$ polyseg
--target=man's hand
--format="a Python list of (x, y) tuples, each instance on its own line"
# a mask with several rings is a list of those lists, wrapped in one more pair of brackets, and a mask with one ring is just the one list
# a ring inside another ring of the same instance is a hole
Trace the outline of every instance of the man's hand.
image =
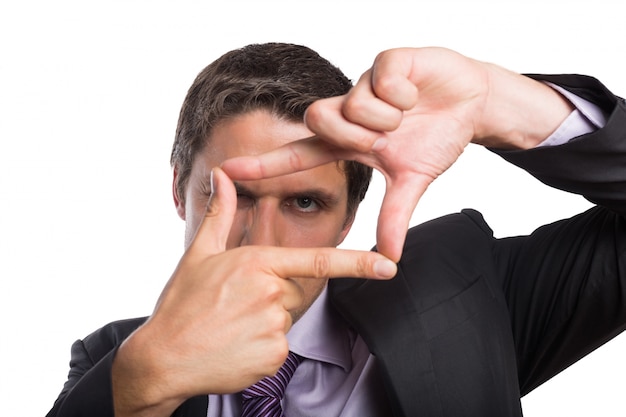
[(405, 235), (412, 212), (428, 186), (455, 162), (469, 142), (510, 149), (532, 147), (545, 138), (565, 119), (571, 110), (568, 103), (549, 87), (491, 64), (480, 62), (443, 48), (406, 48), (385, 51), (377, 57), (372, 68), (365, 72), (349, 94), (312, 103), (304, 119), (307, 125), (317, 136), (290, 143), (279, 149), (260, 156), (235, 158), (224, 162), (222, 167), (232, 178), (240, 180), (266, 178), (306, 169), (335, 160), (356, 160), (379, 170), (386, 178), (386, 191), (378, 221), (377, 239), (378, 251), (396, 262), (400, 258)]
[(205, 217), (173, 275), (163, 291), (149, 320), (126, 340), (118, 350), (112, 370), (115, 416), (168, 416), (186, 399), (196, 395), (230, 393), (240, 391), (266, 376), (275, 374), (286, 358), (289, 349), (285, 335), (292, 325), (291, 311), (300, 307), (303, 299), (302, 289), (291, 277), (318, 279), (337, 277), (391, 278), (396, 272), (394, 263), (378, 253), (340, 250), (333, 248), (290, 248), (247, 246), (225, 251), (226, 242), (236, 210), (237, 198), (233, 183), (218, 167), (212, 172), (212, 191)]

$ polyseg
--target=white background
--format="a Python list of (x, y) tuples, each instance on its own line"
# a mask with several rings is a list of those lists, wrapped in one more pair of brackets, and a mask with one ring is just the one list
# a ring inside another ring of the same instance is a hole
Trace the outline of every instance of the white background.
[[(148, 314), (183, 250), (183, 222), (177, 218), (171, 199), (169, 154), (180, 105), (193, 78), (205, 65), (226, 51), (253, 42), (283, 41), (307, 44), (342, 68), (353, 79), (357, 79), (381, 49), (400, 46), (446, 46), (473, 57), (497, 63), (519, 72), (562, 73), (574, 72), (595, 75), (617, 94), (626, 94), (623, 55), (626, 48), (624, 17), (619, 0), (577, 1), (357, 1), (211, 2), (171, 1), (4, 1), (0, 8), (0, 411), (5, 416), (43, 416), (49, 410), (67, 376), (70, 343), (112, 320)], [(481, 210), (498, 236), (529, 233), (537, 225), (574, 214), (589, 206), (582, 198), (548, 188), (481, 148), (470, 147), (458, 164), (433, 185), (416, 210), (412, 224), (469, 206)], [(626, 408), (622, 403), (626, 339), (619, 337), (524, 398), (525, 416), (623, 416)], [(345, 247), (368, 249), (374, 242), (375, 218), (382, 193), (382, 182), (377, 178)]]

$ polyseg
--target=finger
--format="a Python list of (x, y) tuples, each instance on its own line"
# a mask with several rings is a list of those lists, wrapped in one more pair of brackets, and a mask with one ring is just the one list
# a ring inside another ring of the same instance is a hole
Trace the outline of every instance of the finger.
[(409, 179), (391, 182), (388, 180), (385, 194), (378, 219), (377, 232), (377, 251), (392, 260), (398, 262), (402, 254), (405, 239), (411, 216), (419, 200), (430, 183), (430, 179), (425, 176), (420, 176)]
[(403, 109), (397, 107), (379, 98), (373, 89), (372, 80), (372, 70), (367, 70), (361, 77), (355, 86), (345, 97), (342, 107), (342, 113), (347, 121), (360, 125), (368, 129), (376, 131), (393, 131), (398, 127), (402, 119)]
[(348, 156), (345, 152), (316, 137), (312, 137), (288, 143), (276, 149), (257, 156), (247, 156), (232, 158), (223, 162), (221, 167), (231, 178), (239, 180), (250, 180), (274, 177), (308, 169), (334, 161), (343, 159)]
[(291, 328), (293, 324), (293, 317), (291, 313), (290, 313), (288, 309), (285, 309), (284, 312), (285, 316), (286, 314), (285, 323), (284, 332), (286, 335)]
[(201, 251), (204, 254), (209, 255), (225, 251), (227, 239), (231, 229), (237, 206), (237, 200), (236, 191), (234, 185), (228, 176), (218, 167), (214, 167), (211, 172), (211, 194), (207, 206), (204, 218), (202, 220), (191, 244), (190, 249)]
[(304, 121), (308, 128), (318, 136), (338, 148), (361, 153), (366, 153), (371, 151), (374, 144), (381, 135), (381, 129), (375, 130), (370, 129), (365, 125), (354, 122), (345, 118), (343, 107), (348, 96), (339, 96), (316, 101), (309, 106), (304, 117)]
[(291, 279), (281, 279), (284, 285), (282, 299), (283, 307), (288, 311), (296, 309), (302, 306), (304, 298), (304, 290), (295, 280)]
[(270, 248), (277, 251), (275, 258), (276, 262), (267, 265), (274, 275), (286, 278), (290, 277), (317, 278), (321, 279), (345, 277), (380, 279), (392, 278), (397, 272), (396, 264), (379, 253), (366, 251), (346, 250), (331, 248)]
[(371, 81), (371, 88), (376, 96), (390, 105), (401, 110), (408, 110), (414, 107), (418, 101), (418, 88), (411, 79), (414, 72), (414, 65), (413, 52), (416, 49), (399, 48), (382, 52), (378, 55), (372, 68)]

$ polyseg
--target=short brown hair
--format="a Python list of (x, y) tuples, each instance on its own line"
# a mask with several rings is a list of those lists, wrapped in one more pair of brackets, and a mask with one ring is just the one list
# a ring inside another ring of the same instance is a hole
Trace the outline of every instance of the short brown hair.
[[(346, 94), (352, 86), (351, 82), (340, 70), (314, 51), (304, 46), (281, 43), (266, 43), (249, 45), (226, 53), (201, 71), (189, 89), (181, 109), (171, 156), (171, 165), (177, 169), (177, 181), (175, 185), (179, 198), (183, 199), (194, 159), (203, 149), (216, 124), (222, 120), (258, 109), (265, 109), (277, 116), (289, 121), (302, 122), (306, 110), (310, 104), (319, 99)], [(359, 204), (364, 197), (371, 179), (372, 169), (356, 161), (346, 161), (344, 167), (348, 188), (348, 217), (353, 217)]]

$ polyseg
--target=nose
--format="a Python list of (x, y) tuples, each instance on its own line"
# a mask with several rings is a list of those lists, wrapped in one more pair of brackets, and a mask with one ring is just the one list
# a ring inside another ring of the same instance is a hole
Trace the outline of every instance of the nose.
[(279, 216), (278, 209), (271, 204), (257, 203), (254, 208), (247, 210), (245, 222), (244, 232), (242, 237), (241, 246), (248, 245), (281, 246), (278, 238), (279, 220)]

